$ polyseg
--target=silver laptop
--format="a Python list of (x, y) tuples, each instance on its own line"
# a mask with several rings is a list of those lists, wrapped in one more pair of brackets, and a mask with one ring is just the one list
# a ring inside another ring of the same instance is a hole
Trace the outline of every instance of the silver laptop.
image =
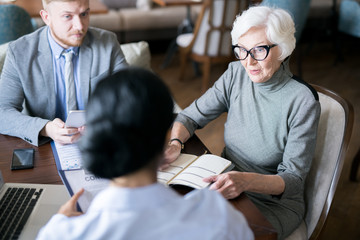
[(35, 239), (41, 227), (44, 226), (51, 217), (58, 212), (60, 206), (64, 204), (70, 197), (66, 188), (64, 185), (38, 184), (6, 183), (4, 181), (0, 170), (0, 239)]

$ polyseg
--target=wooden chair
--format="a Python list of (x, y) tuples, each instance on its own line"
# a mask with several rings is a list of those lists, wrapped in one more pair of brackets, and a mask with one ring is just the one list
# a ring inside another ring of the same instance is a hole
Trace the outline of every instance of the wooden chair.
[(321, 115), (318, 130), (318, 134), (314, 159), (308, 176), (306, 180), (305, 189), (305, 195), (306, 211), (304, 220), (300, 227), (293, 232), (287, 239), (317, 239), (319, 236), (326, 222), (329, 211), (333, 200), (344, 162), (352, 131), (354, 116), (354, 111), (351, 104), (334, 92), (319, 86), (313, 85), (318, 94), (321, 107)]
[(231, 37), (230, 32), (236, 16), (240, 13), (240, 9), (244, 9), (247, 5), (243, 0), (204, 0), (203, 6), (195, 25), (194, 33), (182, 34), (177, 37), (177, 44), (179, 48), (180, 58), (180, 71), (179, 80), (183, 80), (186, 66), (188, 59), (202, 64), (202, 93), (209, 87), (210, 71), (211, 64), (218, 63), (228, 63), (234, 59), (231, 47)]

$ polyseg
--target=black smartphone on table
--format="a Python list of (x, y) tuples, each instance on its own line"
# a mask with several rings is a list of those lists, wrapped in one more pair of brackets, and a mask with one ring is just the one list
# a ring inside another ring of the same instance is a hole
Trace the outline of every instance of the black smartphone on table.
[(29, 169), (34, 167), (34, 149), (32, 148), (26, 148), (24, 149), (14, 149), (11, 164), (11, 170), (25, 169)]

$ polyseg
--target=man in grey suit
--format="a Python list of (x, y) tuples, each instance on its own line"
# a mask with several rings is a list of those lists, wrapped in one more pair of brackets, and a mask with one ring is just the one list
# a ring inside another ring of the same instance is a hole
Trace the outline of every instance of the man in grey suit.
[[(127, 64), (115, 34), (107, 31), (89, 27), (89, 0), (43, 0), (43, 9), (40, 14), (46, 26), (9, 44), (7, 54), (0, 81), (0, 133), (21, 138), (32, 144), (37, 146), (45, 142), (50, 138), (57, 142), (64, 144), (73, 143), (78, 139), (83, 128), (66, 128), (64, 122), (68, 113), (68, 101), (66, 97), (68, 92), (72, 92), (72, 100), (78, 110), (84, 109), (91, 93), (100, 80), (118, 70), (127, 66)], [(68, 85), (65, 75), (72, 78), (73, 91), (68, 91)], [(67, 68), (65, 62), (71, 63), (71, 74), (66, 74)], [(65, 60), (65, 52), (71, 52), (72, 59)]]

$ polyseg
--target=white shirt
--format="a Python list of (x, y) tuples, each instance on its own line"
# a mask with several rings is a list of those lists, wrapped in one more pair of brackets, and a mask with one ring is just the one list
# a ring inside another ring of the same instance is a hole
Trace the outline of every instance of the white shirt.
[(253, 233), (249, 227), (242, 213), (233, 208), (221, 195), (214, 191), (206, 190), (195, 190), (184, 196), (179, 195), (171, 189), (157, 183), (149, 186), (138, 188), (127, 188), (109, 187), (98, 194), (85, 214), (77, 217), (69, 217), (59, 214), (54, 215), (47, 224), (40, 231), (37, 239), (107, 239), (137, 239), (156, 240), (167, 239), (207, 239), (222, 239), (250, 240), (254, 239)]

